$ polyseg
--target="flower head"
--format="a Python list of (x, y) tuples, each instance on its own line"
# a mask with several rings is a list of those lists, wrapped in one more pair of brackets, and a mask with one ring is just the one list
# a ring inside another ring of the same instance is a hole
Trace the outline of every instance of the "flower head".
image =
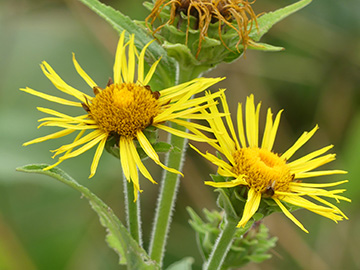
[[(91, 178), (95, 173), (106, 142), (111, 137), (116, 137), (123, 171), (126, 179), (134, 183), (135, 200), (140, 189), (138, 170), (151, 182), (156, 183), (142, 162), (135, 145), (139, 145), (152, 160), (163, 168), (174, 173), (179, 172), (162, 164), (158, 155), (144, 133), (145, 129), (151, 126), (187, 138), (200, 141), (205, 139), (197, 135), (208, 128), (185, 120), (204, 118), (200, 111), (209, 106), (208, 102), (213, 103), (213, 98), (219, 96), (220, 92), (207, 97), (191, 98), (195, 94), (205, 90), (210, 86), (221, 80), (220, 78), (213, 79), (199, 78), (170, 88), (153, 91), (148, 84), (152, 77), (160, 60), (156, 61), (145, 75), (144, 68), (144, 59), (148, 44), (138, 53), (134, 43), (134, 34), (126, 44), (125, 41), (125, 32), (122, 32), (118, 43), (113, 71), (114, 80), (110, 79), (108, 83), (104, 89), (99, 87), (80, 66), (73, 54), (73, 62), (76, 70), (93, 91), (95, 95), (89, 95), (70, 86), (44, 61), (41, 65), (42, 71), (57, 89), (69, 95), (78, 101), (68, 100), (36, 91), (27, 87), (20, 90), (53, 102), (64, 105), (82, 108), (83, 113), (77, 116), (71, 116), (51, 109), (38, 107), (38, 110), (52, 116), (40, 119), (41, 126), (57, 126), (63, 130), (23, 143), (27, 145), (65, 136), (77, 131), (78, 133), (73, 142), (62, 146), (54, 151), (54, 157), (60, 155), (58, 162), (46, 169), (54, 167), (63, 161), (80, 155), (97, 145), (91, 168)], [(163, 124), (168, 121), (172, 122), (189, 129), (192, 133), (183, 132)]]
[[(285, 153), (279, 154), (272, 151), (282, 111), (277, 114), (274, 121), (270, 107), (267, 112), (266, 122), (261, 144), (259, 144), (259, 125), (260, 103), (255, 107), (253, 94), (248, 97), (245, 108), (245, 126), (243, 119), (242, 104), (238, 106), (237, 116), (238, 136), (236, 134), (235, 129), (230, 117), (227, 103), (222, 93), (221, 98), (226, 116), (227, 129), (221, 117), (208, 120), (218, 142), (209, 142), (214, 148), (225, 156), (228, 162), (209, 153), (204, 154), (192, 146), (198, 152), (213, 163), (218, 166), (218, 174), (228, 178), (226, 182), (205, 181), (207, 185), (220, 188), (228, 188), (240, 186), (245, 186), (248, 190), (246, 203), (238, 227), (245, 226), (251, 217), (256, 213), (263, 198), (271, 198), (283, 212), (290, 219), (303, 230), (307, 232), (303, 225), (292, 215), (283, 202), (303, 208), (333, 220), (336, 222), (346, 217), (336, 206), (321, 197), (332, 198), (337, 201), (341, 200), (350, 201), (348, 198), (338, 195), (346, 190), (342, 189), (328, 190), (323, 188), (336, 186), (346, 182), (348, 180), (331, 183), (306, 183), (301, 180), (311, 177), (347, 173), (341, 170), (328, 170), (312, 171), (315, 169), (335, 159), (335, 154), (322, 155), (334, 146), (329, 145), (295, 160), (290, 161), (294, 153), (312, 137), (318, 128), (317, 126), (309, 132), (304, 132), (299, 138)], [(216, 106), (210, 107), (211, 113), (219, 114)]]
[[(152, 26), (157, 18), (161, 20), (161, 12), (170, 6), (170, 14), (162, 17), (166, 17), (168, 18), (166, 22), (161, 21), (159, 26), (154, 31), (155, 33), (167, 24), (176, 24), (179, 29), (182, 22), (182, 16), (185, 16), (187, 20), (186, 31), (186, 45), (188, 42), (190, 29), (199, 32), (198, 43), (196, 55), (197, 57), (199, 54), (201, 49), (202, 43), (208, 35), (212, 37), (210, 26), (217, 23), (217, 34), (216, 34), (226, 48), (230, 49), (222, 37), (228, 30), (233, 31), (238, 35), (238, 40), (236, 47), (240, 44), (244, 45), (244, 50), (250, 44), (254, 44), (249, 37), (253, 25), (256, 25), (256, 16), (251, 6), (252, 3), (246, 0), (179, 0), (156, 0), (150, 14), (146, 19), (146, 22), (150, 21)], [(195, 24), (191, 24), (191, 17), (195, 18)]]

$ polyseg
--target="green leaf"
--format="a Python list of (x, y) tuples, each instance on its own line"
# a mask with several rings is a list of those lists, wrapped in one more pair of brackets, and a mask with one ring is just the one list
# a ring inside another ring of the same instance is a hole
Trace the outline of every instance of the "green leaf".
[[(139, 51), (148, 43), (154, 39), (151, 35), (127, 16), (109, 6), (106, 5), (97, 0), (78, 0), (80, 1), (91, 9), (101, 17), (105, 19), (116, 31), (120, 33), (126, 29), (127, 34), (135, 34), (135, 44)], [(156, 90), (160, 90), (174, 85), (175, 81), (176, 67), (176, 62), (172, 58), (168, 57), (166, 52), (159, 43), (153, 42), (149, 47), (147, 51), (146, 59), (148, 63), (152, 63), (161, 58), (162, 58), (159, 64), (151, 82), (152, 88)]]
[(226, 178), (218, 174), (210, 174), (211, 179), (215, 182), (226, 182)]
[(181, 260), (174, 263), (169, 266), (166, 270), (190, 270), (193, 268), (191, 267), (194, 262), (194, 259), (191, 257), (186, 257), (182, 259)]
[(139, 246), (135, 240), (131, 238), (130, 234), (117, 217), (109, 206), (108, 206), (99, 198), (88, 189), (75, 181), (75, 180), (62, 170), (56, 167), (46, 171), (42, 170), (50, 165), (45, 164), (32, 164), (19, 167), (15, 170), (22, 172), (42, 174), (47, 175), (59, 181), (80, 192), (83, 197), (87, 198), (94, 211), (98, 214), (101, 223), (108, 231), (107, 241), (112, 248), (119, 254), (120, 258), (119, 264), (127, 264), (128, 269), (151, 270), (160, 269), (156, 262), (152, 261), (146, 252)]
[(292, 14), (306, 6), (311, 3), (312, 0), (302, 0), (298, 2), (277, 10), (276, 11), (267, 13), (263, 15), (257, 19), (258, 24), (258, 28), (254, 27), (249, 36), (255, 41), (259, 41), (262, 36), (268, 32), (271, 27), (288, 16)]

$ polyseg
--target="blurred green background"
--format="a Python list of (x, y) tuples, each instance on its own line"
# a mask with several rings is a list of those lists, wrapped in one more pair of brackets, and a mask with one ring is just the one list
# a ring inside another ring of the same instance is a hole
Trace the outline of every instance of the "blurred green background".
[[(105, 85), (112, 72), (113, 57), (117, 40), (116, 32), (87, 8), (74, 0), (47, 1), (43, 0), (1, 0), (0, 5), (0, 250), (0, 270), (27, 270), (124, 269), (117, 265), (117, 256), (104, 242), (105, 231), (87, 202), (76, 192), (49, 178), (15, 172), (16, 167), (30, 163), (53, 163), (48, 149), (55, 149), (67, 140), (60, 140), (22, 147), (23, 142), (50, 133), (52, 128), (36, 129), (37, 120), (44, 115), (36, 110), (36, 106), (51, 107), (60, 110), (65, 109), (17, 90), (26, 86), (49, 93), (56, 93), (56, 90), (41, 72), (39, 65), (42, 60), (47, 60), (66, 82), (81, 89), (86, 87), (74, 70), (71, 59), (71, 52), (75, 52), (78, 60), (87, 72), (101, 85)], [(231, 64), (223, 64), (206, 76), (226, 76), (227, 80), (217, 86), (227, 88), (228, 99), (234, 112), (239, 101), (244, 103), (246, 95), (254, 93), (257, 101), (263, 101), (262, 117), (269, 106), (275, 111), (285, 108), (275, 146), (276, 151), (281, 152), (291, 145), (304, 130), (309, 130), (318, 122), (320, 129), (312, 140), (303, 147), (299, 154), (303, 154), (333, 143), (337, 158), (329, 167), (349, 170), (346, 196), (352, 199), (353, 203), (342, 203), (341, 207), (350, 219), (337, 225), (331, 221), (306, 211), (299, 211), (295, 214), (311, 233), (305, 234), (281, 214), (275, 214), (265, 219), (271, 233), (279, 238), (277, 247), (272, 250), (273, 258), (261, 264), (251, 264), (244, 268), (248, 270), (265, 269), (360, 269), (359, 247), (360, 239), (360, 161), (360, 38), (359, 1), (316, 0), (308, 7), (275, 26), (262, 41), (287, 48), (284, 52), (272, 53), (248, 51), (245, 57)], [(196, 258), (194, 269), (200, 269), (201, 261), (185, 208), (188, 204), (200, 213), (202, 208), (215, 209), (214, 188), (203, 186), (203, 180), (216, 170), (190, 150), (187, 159), (167, 248), (166, 266), (186, 255)], [(93, 151), (61, 164), (62, 168), (105, 201), (124, 220), (123, 196), (119, 161), (105, 153), (101, 159), (97, 174), (92, 179), (88, 178)], [(145, 247), (148, 242), (159, 185), (154, 185), (142, 179), (141, 184), (144, 191), (141, 197)], [(125, 1), (103, 1), (137, 20), (145, 19), (147, 12), (139, 0)], [(294, 2), (287, 0), (255, 2), (254, 8), (257, 12), (270, 11)], [(149, 161), (154, 179), (160, 179), (161, 171)], [(331, 181), (342, 180), (343, 176), (323, 177), (317, 181)]]

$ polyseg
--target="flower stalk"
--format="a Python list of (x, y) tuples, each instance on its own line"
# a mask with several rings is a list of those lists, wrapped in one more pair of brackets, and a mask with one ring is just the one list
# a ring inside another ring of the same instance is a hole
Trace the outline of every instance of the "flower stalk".
[[(176, 196), (179, 185), (179, 175), (164, 171), (163, 178), (161, 182), (161, 188), (157, 205), (152, 234), (149, 251), (150, 257), (161, 265), (164, 254), (167, 237), (170, 226), (172, 214), (176, 200)], [(180, 148), (182, 152), (170, 152), (167, 156), (166, 164), (180, 171), (182, 170), (185, 151), (186, 139), (169, 134), (169, 140), (172, 146)], [(182, 131), (186, 131), (183, 127), (173, 124), (172, 127)]]
[[(179, 175), (164, 171), (163, 174), (163, 178), (161, 182), (161, 188), (158, 199), (154, 221), (151, 239), (150, 241), (149, 252), (150, 257), (161, 265), (165, 250), (166, 241), (170, 226), (172, 214), (175, 204), (177, 191), (179, 186)], [(182, 171), (186, 149), (187, 139), (173, 135), (174, 134), (169, 133), (168, 138), (169, 143), (175, 148), (182, 150), (180, 152), (174, 151), (168, 153), (166, 159), (166, 165), (179, 171)], [(194, 77), (190, 78), (193, 73), (184, 71), (178, 65), (178, 73), (179, 77), (177, 78), (178, 84), (193, 79)], [(172, 128), (185, 132), (187, 129), (174, 123), (170, 123)]]
[(142, 236), (141, 221), (140, 204), (140, 200), (139, 196), (135, 202), (134, 203), (135, 198), (134, 193), (134, 187), (132, 183), (126, 180), (126, 179), (123, 175), (124, 189), (124, 197), (125, 207), (127, 226), (131, 236), (141, 247), (142, 245)]
[(224, 260), (233, 241), (237, 229), (236, 226), (237, 222), (235, 220), (228, 218), (226, 218), (225, 226), (224, 227), (217, 240), (209, 257), (207, 262), (204, 265), (203, 269), (206, 270), (213, 270), (220, 269)]

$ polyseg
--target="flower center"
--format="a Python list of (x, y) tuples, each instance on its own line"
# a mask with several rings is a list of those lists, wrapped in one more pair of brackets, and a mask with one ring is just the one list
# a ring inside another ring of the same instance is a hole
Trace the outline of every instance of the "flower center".
[(246, 175), (246, 180), (251, 188), (268, 196), (274, 195), (275, 191), (280, 191), (285, 192), (289, 191), (289, 184), (294, 180), (294, 175), (290, 173), (290, 169), (285, 160), (277, 155), (268, 150), (260, 148), (255, 147), (251, 148), (242, 148), (234, 153), (235, 164), (232, 171), (238, 175), (242, 174)]
[(89, 105), (89, 114), (97, 123), (101, 129), (108, 133), (116, 133), (121, 136), (130, 137), (135, 137), (138, 131), (144, 130), (147, 127), (152, 124), (153, 119), (160, 111), (160, 106), (157, 100), (158, 98), (158, 92), (152, 92), (149, 87), (145, 87), (132, 83), (124, 83), (120, 84), (112, 84), (106, 87), (105, 89), (98, 93)]

